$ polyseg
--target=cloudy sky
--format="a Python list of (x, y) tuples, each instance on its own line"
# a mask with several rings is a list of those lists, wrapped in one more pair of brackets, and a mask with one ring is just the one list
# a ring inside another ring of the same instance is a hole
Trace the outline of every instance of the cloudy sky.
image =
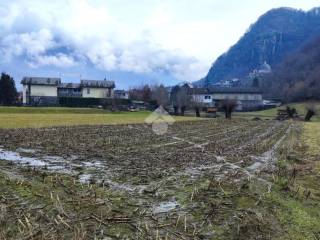
[(59, 76), (65, 79), (77, 81), (81, 78), (113, 78), (121, 89), (142, 83), (157, 83), (164, 82), (168, 84), (181, 81), (189, 81), (198, 80), (206, 74), (210, 66), (218, 56), (224, 52), (242, 36), (251, 23), (255, 22), (260, 15), (272, 8), (284, 6), (307, 10), (320, 5), (319, 0), (196, 0), (57, 0), (53, 1), (35, 0), (0, 0), (0, 70), (10, 73), (18, 80), (24, 75), (41, 76)]

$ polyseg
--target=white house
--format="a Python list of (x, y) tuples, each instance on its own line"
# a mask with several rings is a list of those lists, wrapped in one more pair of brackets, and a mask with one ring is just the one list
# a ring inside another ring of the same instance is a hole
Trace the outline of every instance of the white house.
[(26, 77), (20, 82), (23, 86), (23, 104), (26, 105), (30, 105), (37, 102), (45, 101), (46, 104), (50, 105), (54, 105), (58, 104), (58, 93), (57, 89), (59, 84), (61, 84), (61, 79), (59, 78), (44, 78), (36, 77), (34, 78)]
[(103, 80), (102, 81), (96, 80), (81, 80), (80, 87), (81, 85), (82, 93), (82, 97), (87, 98), (109, 98), (113, 97), (113, 90), (115, 86), (114, 82), (113, 81), (109, 81)]
[(213, 99), (213, 94), (208, 90), (210, 89), (204, 88), (191, 88), (193, 89), (189, 89), (190, 94), (193, 101), (196, 102), (204, 104), (208, 106), (210, 106), (214, 104)]
[(263, 106), (263, 99), (262, 95), (263, 93), (260, 89), (254, 88), (231, 88), (215, 87), (210, 88), (193, 88), (189, 89), (189, 93), (194, 101), (201, 103), (205, 106), (210, 107), (217, 107), (221, 101), (226, 100), (235, 100), (237, 103), (237, 110), (241, 111), (258, 109)]
[(21, 82), (23, 86), (23, 105), (59, 105), (59, 98), (63, 97), (66, 98), (94, 98), (98, 99), (111, 98), (113, 97), (113, 90), (115, 87), (114, 81), (98, 80), (81, 80), (79, 84), (75, 83), (62, 83), (60, 78), (29, 77), (24, 77)]

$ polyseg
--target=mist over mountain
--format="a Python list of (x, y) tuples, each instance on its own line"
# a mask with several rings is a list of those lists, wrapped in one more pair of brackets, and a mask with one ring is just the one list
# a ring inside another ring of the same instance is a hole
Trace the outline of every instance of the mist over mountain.
[(290, 8), (277, 8), (269, 11), (260, 17), (256, 23), (252, 25), (241, 39), (224, 54), (215, 61), (208, 73), (206, 77), (201, 80), (202, 84), (212, 85), (222, 81), (231, 80), (235, 78), (241, 79), (246, 77), (255, 70), (261, 69), (265, 64), (269, 65), (272, 69), (282, 62), (285, 58), (299, 49), (310, 40), (320, 36), (320, 8), (315, 8), (307, 12)]

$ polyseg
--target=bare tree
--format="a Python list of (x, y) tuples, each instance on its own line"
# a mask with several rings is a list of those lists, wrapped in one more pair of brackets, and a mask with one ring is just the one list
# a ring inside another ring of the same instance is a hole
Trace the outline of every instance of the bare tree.
[(294, 108), (290, 108), (288, 105), (286, 109), (286, 110), (288, 117), (292, 119), (293, 118), (297, 116), (297, 114), (298, 114), (296, 109)]
[(225, 114), (225, 118), (227, 119), (231, 119), (232, 113), (236, 108), (237, 106), (237, 102), (234, 100), (229, 99), (225, 99), (220, 102), (220, 108), (223, 109), (223, 110)]
[(188, 90), (185, 88), (180, 88), (178, 92), (176, 97), (177, 105), (180, 109), (181, 111), (181, 115), (184, 116), (185, 111), (188, 106), (190, 105), (190, 101), (191, 99), (189, 93), (188, 95)]
[(194, 108), (196, 116), (197, 117), (201, 117), (200, 112), (201, 109), (204, 105), (201, 100), (201, 97), (199, 95), (196, 95), (192, 96), (190, 103), (191, 107)]
[(169, 94), (167, 90), (163, 85), (158, 85), (160, 86), (155, 86), (152, 91), (152, 98), (156, 101), (158, 105), (164, 107), (164, 108), (168, 106), (169, 102)]
[(151, 100), (151, 87), (149, 85), (146, 85), (142, 86), (130, 88), (129, 93), (131, 99), (133, 100), (137, 100), (146, 102), (150, 102)]
[(174, 115), (178, 115), (179, 105), (178, 107), (177, 94), (179, 92), (180, 88), (181, 87), (177, 85), (173, 87), (171, 91), (170, 98), (170, 103), (172, 104), (174, 111)]
[(310, 121), (313, 116), (316, 115), (316, 108), (314, 104), (309, 104), (311, 105), (306, 106), (307, 112), (305, 117), (305, 121)]

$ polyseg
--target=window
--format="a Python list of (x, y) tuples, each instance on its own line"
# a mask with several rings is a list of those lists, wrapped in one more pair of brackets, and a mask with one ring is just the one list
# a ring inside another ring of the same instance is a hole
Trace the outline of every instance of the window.
[(207, 100), (211, 99), (211, 96), (205, 96), (206, 101)]
[(87, 88), (87, 94), (90, 94), (90, 88)]

